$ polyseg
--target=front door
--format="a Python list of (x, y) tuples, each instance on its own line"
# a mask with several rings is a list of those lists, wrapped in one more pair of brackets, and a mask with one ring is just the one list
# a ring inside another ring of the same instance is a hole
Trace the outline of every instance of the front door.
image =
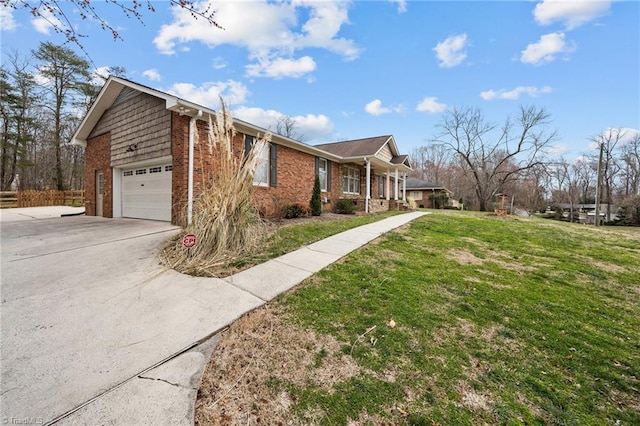
[(97, 171), (96, 174), (96, 216), (103, 216), (103, 205), (104, 183), (104, 176), (103, 171)]

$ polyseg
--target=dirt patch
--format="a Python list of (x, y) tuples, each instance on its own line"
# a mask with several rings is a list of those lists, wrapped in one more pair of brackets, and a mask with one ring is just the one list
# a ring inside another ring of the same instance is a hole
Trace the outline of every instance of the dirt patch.
[(462, 405), (467, 408), (471, 410), (478, 411), (482, 411), (491, 412), (491, 400), (488, 396), (481, 394), (477, 393), (469, 384), (464, 381), (459, 381), (456, 387), (457, 392), (460, 394)]
[[(266, 306), (253, 311), (234, 323), (224, 334), (205, 371), (196, 404), (196, 424), (202, 425), (217, 424), (299, 424), (291, 409), (294, 401), (281, 384), (305, 387), (310, 383), (319, 388), (332, 393), (334, 384), (345, 381), (361, 373), (361, 369), (350, 356), (341, 352), (342, 343), (329, 336), (320, 335), (287, 322), (286, 316), (278, 307)], [(307, 420), (313, 423), (314, 413), (310, 412)]]
[(448, 257), (452, 258), (462, 265), (477, 265), (481, 264), (486, 260), (476, 257), (474, 254), (467, 250), (461, 249), (452, 249), (447, 252)]

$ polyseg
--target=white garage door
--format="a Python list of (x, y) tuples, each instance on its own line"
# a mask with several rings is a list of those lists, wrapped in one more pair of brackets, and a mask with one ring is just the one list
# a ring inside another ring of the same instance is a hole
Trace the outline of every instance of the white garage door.
[(124, 169), (122, 172), (122, 217), (148, 219), (166, 221), (171, 221), (171, 199), (172, 165), (160, 165), (143, 167), (139, 167), (132, 169)]

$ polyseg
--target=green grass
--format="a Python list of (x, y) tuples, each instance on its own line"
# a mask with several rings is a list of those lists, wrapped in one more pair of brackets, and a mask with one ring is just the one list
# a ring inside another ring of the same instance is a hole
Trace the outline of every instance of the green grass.
[[(304, 246), (355, 227), (378, 221), (391, 216), (402, 213), (397, 211), (387, 212), (362, 216), (354, 216), (347, 219), (323, 221), (316, 221), (308, 223), (295, 224), (278, 228), (266, 238), (264, 245), (259, 252), (245, 255), (235, 261), (227, 266), (231, 268), (247, 268), (262, 263), (298, 249)], [(285, 218), (282, 222), (286, 224), (287, 220)]]
[[(293, 323), (321, 334), (330, 334), (343, 343), (342, 353), (354, 357), (362, 373), (334, 385), (331, 391), (312, 385), (277, 384), (295, 398), (294, 410), (302, 417), (309, 409), (323, 412), (321, 424), (342, 424), (368, 416), (395, 424), (557, 424), (561, 425), (640, 424), (640, 231), (617, 228), (596, 228), (542, 220), (504, 219), (471, 212), (437, 211), (351, 254), (347, 260), (319, 272), (296, 291), (278, 298)], [(284, 229), (266, 256), (272, 257), (302, 243), (328, 235), (320, 222), (317, 227)], [(316, 353), (315, 367), (330, 357), (342, 354)], [(392, 318), (397, 325), (393, 328), (388, 325)], [(337, 222), (330, 226), (351, 226)]]

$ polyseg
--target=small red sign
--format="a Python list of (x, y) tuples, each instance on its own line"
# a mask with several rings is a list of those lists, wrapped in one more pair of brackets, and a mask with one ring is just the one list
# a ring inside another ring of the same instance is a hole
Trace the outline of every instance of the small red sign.
[(189, 233), (184, 236), (182, 240), (183, 247), (188, 249), (193, 248), (196, 244), (196, 235), (192, 233)]

